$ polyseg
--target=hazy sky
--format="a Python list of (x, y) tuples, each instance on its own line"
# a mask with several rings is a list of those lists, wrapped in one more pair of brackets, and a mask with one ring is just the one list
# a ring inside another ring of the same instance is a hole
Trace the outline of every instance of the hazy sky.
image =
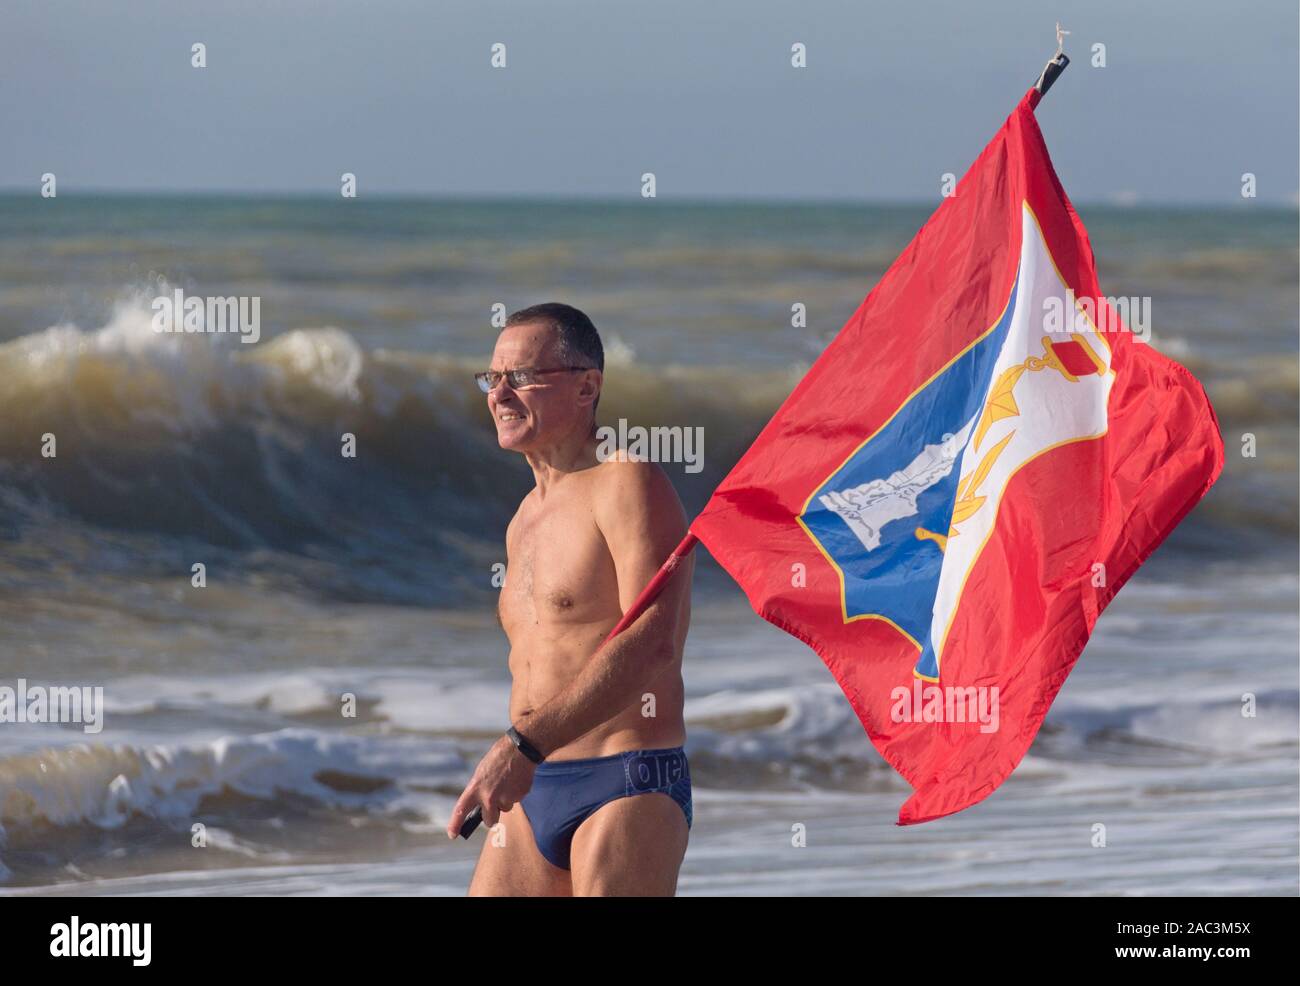
[[(1056, 19), (1073, 32), (1065, 41), (1073, 63), (1037, 111), (1057, 168), (1074, 200), (1241, 204), (1241, 173), (1256, 173), (1260, 201), (1295, 203), (1299, 184), (1297, 0), (1160, 2), (1035, 0), (852, 2), (848, 0), (315, 0), (6, 0), (0, 20), (0, 188), (36, 191), (42, 172), (56, 173), (61, 197), (87, 188), (138, 191), (219, 190), (337, 194), (340, 173), (355, 172), (361, 194), (637, 196), (642, 172), (655, 172), (659, 197), (909, 200), (937, 198), (941, 174), (963, 172), (1052, 54)], [(790, 47), (807, 45), (808, 68), (792, 69)], [(206, 44), (208, 68), (190, 67), (194, 42)], [(507, 68), (491, 68), (490, 47), (506, 44)], [(1091, 67), (1091, 45), (1106, 44), (1106, 68)]]

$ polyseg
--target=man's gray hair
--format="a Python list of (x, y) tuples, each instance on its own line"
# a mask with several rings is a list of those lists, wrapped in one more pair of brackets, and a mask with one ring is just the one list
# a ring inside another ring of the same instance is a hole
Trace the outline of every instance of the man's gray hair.
[[(592, 367), (604, 371), (604, 350), (598, 331), (587, 315), (580, 310), (566, 304), (551, 302), (534, 305), (515, 312), (508, 316), (506, 326), (537, 322), (551, 325), (558, 333), (557, 354), (565, 365)], [(595, 411), (599, 401), (599, 393), (593, 403), (593, 428)]]

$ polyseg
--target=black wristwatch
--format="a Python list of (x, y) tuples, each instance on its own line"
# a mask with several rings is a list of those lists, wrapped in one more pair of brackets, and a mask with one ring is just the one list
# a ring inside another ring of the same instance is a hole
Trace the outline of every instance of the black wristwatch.
[(512, 726), (507, 730), (506, 734), (522, 754), (535, 764), (543, 763), (544, 756), (524, 737)]

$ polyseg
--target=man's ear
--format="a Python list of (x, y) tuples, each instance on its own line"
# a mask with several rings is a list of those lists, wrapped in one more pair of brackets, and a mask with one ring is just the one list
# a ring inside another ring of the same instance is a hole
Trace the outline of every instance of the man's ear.
[(589, 402), (594, 402), (598, 397), (603, 386), (603, 374), (599, 369), (591, 368), (584, 373), (579, 392), (580, 403), (584, 405)]

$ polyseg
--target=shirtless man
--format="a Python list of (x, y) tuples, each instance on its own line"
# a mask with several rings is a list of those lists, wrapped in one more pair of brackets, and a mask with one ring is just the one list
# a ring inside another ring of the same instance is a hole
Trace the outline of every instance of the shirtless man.
[(477, 376), (496, 426), (499, 447), (525, 455), (536, 480), (506, 530), (507, 568), (497, 612), (510, 644), (510, 729), (483, 757), (453, 811), (446, 833), (454, 839), (465, 817), (479, 804), (487, 826), (502, 825), (485, 840), (469, 889), (469, 895), (674, 895), (692, 816), (690, 776), (684, 750), (682, 652), (688, 629), (692, 564), (689, 555), (645, 613), (603, 649), (599, 645), (686, 534), (686, 516), (669, 479), (655, 463), (598, 457), (595, 414), (603, 379), (603, 347), (588, 316), (569, 306), (551, 302), (511, 314), (495, 345), (490, 371)]

